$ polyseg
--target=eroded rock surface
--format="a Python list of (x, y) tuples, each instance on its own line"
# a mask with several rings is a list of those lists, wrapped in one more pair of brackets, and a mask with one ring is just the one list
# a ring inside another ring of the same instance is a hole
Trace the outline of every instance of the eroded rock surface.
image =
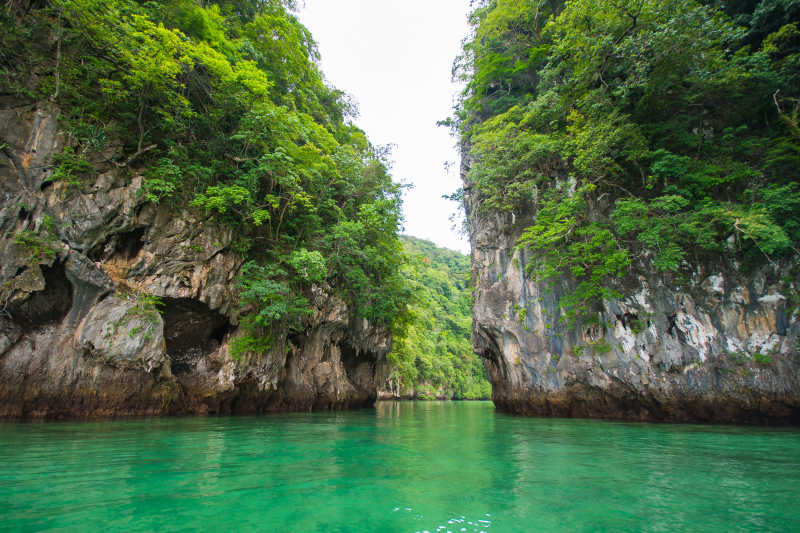
[[(49, 103), (0, 110), (0, 232), (0, 418), (45, 417), (49, 418), (206, 413), (253, 413), (286, 409), (339, 408), (372, 404), (384, 373), (385, 357), (390, 348), (390, 334), (351, 317), (344, 302), (333, 296), (330, 287), (317, 287), (307, 331), (262, 357), (238, 360), (231, 356), (230, 343), (237, 335), (234, 282), (242, 261), (230, 248), (233, 232), (198, 213), (150, 204), (144, 201), (141, 176), (114, 163), (119, 155), (113, 147), (90, 160), (96, 170), (82, 186), (47, 181), (52, 172), (51, 157), (64, 147), (58, 126), (59, 109)], [(153, 296), (163, 305), (156, 309)]]
[(654, 271), (645, 260), (634, 269), (637, 274), (623, 283), (621, 300), (604, 301), (599, 324), (570, 326), (561, 321), (560, 298), (572, 288), (566, 279), (552, 287), (532, 281), (523, 271), (528, 258), (514, 247), (524, 225), (510, 215), (485, 212), (467, 184), (466, 192), (472, 251), (475, 304), (473, 308), (473, 348), (483, 357), (493, 389), (493, 399), (499, 409), (526, 415), (562, 417), (591, 417), (638, 420), (750, 423), (800, 423), (800, 317), (790, 301), (793, 261), (766, 266), (744, 275), (736, 265), (697, 268), (692, 279), (682, 283)]

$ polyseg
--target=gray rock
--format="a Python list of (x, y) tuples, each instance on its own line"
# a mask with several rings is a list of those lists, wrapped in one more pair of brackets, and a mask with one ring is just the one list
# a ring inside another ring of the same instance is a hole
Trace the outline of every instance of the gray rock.
[[(798, 260), (779, 265), (768, 264), (745, 276), (735, 265), (723, 265), (709, 273), (696, 269), (688, 286), (674, 284), (644, 259), (620, 288), (624, 298), (604, 302), (599, 326), (579, 322), (573, 328), (557, 320), (563, 312), (558, 300), (572, 288), (569, 279), (560, 279), (552, 288), (529, 279), (523, 269), (528, 257), (514, 246), (530, 213), (503, 214), (482, 209), (480, 197), (465, 184), (471, 244), (475, 293), (473, 342), (475, 351), (483, 357), (493, 389), (493, 399), (498, 408), (515, 413), (540, 416), (591, 417), (637, 420), (800, 423), (800, 356), (798, 350), (800, 319), (787, 309), (787, 298), (781, 281)], [(518, 309), (527, 309), (524, 320), (520, 320)]]
[[(8, 145), (0, 155), (0, 170), (0, 418), (74, 418), (165, 414), (252, 413), (290, 409), (337, 408), (371, 405), (386, 374), (385, 356), (391, 347), (390, 333), (354, 319), (344, 303), (333, 295), (330, 286), (314, 288), (314, 311), (302, 333), (284, 340), (262, 356), (238, 359), (232, 356), (231, 342), (241, 334), (237, 326), (235, 280), (243, 260), (230, 249), (234, 231), (197, 212), (146, 203), (141, 192), (143, 178), (132, 168), (130, 178), (109, 161), (120, 156), (118, 146), (92, 160), (97, 173), (80, 188), (61, 183), (44, 183), (51, 172), (51, 157), (64, 147), (58, 126), (59, 109), (48, 102), (37, 105), (0, 110), (0, 142)], [(37, 255), (14, 241), (23, 231), (51, 251)]]

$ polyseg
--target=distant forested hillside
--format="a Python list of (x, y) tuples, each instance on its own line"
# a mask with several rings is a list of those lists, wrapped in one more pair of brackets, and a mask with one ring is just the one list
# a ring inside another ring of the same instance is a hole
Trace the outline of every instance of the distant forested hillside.
[(394, 366), (391, 379), (393, 391), (402, 395), (413, 391), (419, 398), (450, 397), (457, 399), (485, 399), (491, 397), (491, 390), (480, 358), (473, 353), (471, 343), (470, 257), (454, 251), (437, 247), (431, 242), (402, 235), (401, 240), (410, 257), (403, 273), (413, 289), (412, 318), (405, 335), (395, 340), (395, 347), (389, 357)]

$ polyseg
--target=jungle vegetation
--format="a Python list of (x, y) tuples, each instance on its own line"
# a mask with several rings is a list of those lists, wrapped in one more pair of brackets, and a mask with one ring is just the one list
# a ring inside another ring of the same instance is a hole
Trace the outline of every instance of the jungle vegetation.
[(797, 258), (800, 229), (800, 0), (733, 0), (729, 2), (688, 0), (479, 0), (471, 14), (472, 31), (453, 70), (467, 84), (452, 120), (470, 162), (467, 182), (482, 209), (513, 213), (518, 223), (519, 246), (529, 252), (528, 273), (536, 280), (572, 279), (575, 290), (563, 299), (564, 320), (592, 319), (601, 299), (619, 296), (618, 282), (637, 265), (656, 269), (677, 283), (688, 278), (695, 267), (722, 259), (743, 269)]
[(470, 258), (458, 252), (437, 247), (431, 242), (407, 236), (400, 236), (409, 259), (402, 270), (414, 294), (410, 307), (411, 319), (404, 335), (395, 339), (393, 351), (388, 356), (394, 368), (390, 377), (392, 390), (400, 393), (412, 389), (420, 399), (431, 399), (437, 397), (437, 391), (455, 399), (491, 399), (491, 387), (486, 378), (482, 360), (472, 351), (471, 336), (472, 325), (471, 308), (471, 271)]
[(53, 179), (80, 188), (99, 167), (118, 168), (130, 176), (143, 175), (146, 200), (195, 211), (235, 229), (235, 250), (245, 261), (237, 282), (241, 304), (238, 320), (246, 333), (235, 345), (236, 354), (258, 353), (283, 344), (292, 332), (302, 330), (304, 318), (311, 312), (309, 299), (311, 284), (330, 286), (355, 315), (400, 334), (407, 320), (411, 291), (401, 271), (405, 256), (399, 239), (401, 188), (389, 175), (386, 150), (373, 146), (352, 121), (356, 110), (347, 95), (323, 82), (314, 39), (293, 13), (293, 2), (285, 0), (170, 0), (161, 2), (128, 0), (10, 0), (0, 6), (0, 96), (19, 102), (51, 101), (61, 109), (60, 121), (69, 142), (53, 161)]
[(347, 95), (325, 83), (318, 67), (319, 54), (311, 34), (294, 16), (294, 3), (287, 0), (172, 0), (161, 2), (126, 0), (7, 1), (0, 8), (0, 98), (11, 98), (15, 103), (51, 101), (58, 106), (67, 144), (53, 160), (51, 180), (75, 189), (88, 185), (97, 171), (111, 169), (142, 178), (145, 201), (191, 210), (235, 230), (234, 251), (244, 259), (236, 284), (240, 302), (237, 319), (245, 334), (234, 340), (234, 356), (248, 356), (283, 347), (293, 333), (304, 331), (304, 320), (311, 312), (311, 286), (326, 287), (345, 301), (353, 315), (394, 333), (392, 383), (415, 388), (423, 395), (437, 389), (449, 390), (457, 398), (489, 398), (490, 392), (480, 359), (472, 353), (468, 257), (413, 238), (399, 238), (401, 187), (389, 175), (388, 150), (371, 145), (364, 133), (353, 124), (356, 108)]

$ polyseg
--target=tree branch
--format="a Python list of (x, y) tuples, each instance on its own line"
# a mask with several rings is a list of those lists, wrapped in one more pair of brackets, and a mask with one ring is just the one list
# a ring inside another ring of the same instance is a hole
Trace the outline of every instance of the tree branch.
[(63, 10), (59, 9), (58, 23), (57, 46), (57, 52), (55, 72), (55, 89), (50, 98), (50, 102), (55, 102), (59, 96), (60, 90), (60, 72), (61, 50), (61, 44), (63, 33), (62, 25), (61, 21), (62, 11)]
[(139, 150), (128, 158), (124, 163), (120, 163), (114, 162), (114, 163), (118, 168), (122, 168), (126, 167), (134, 160), (143, 154), (157, 147), (157, 144), (153, 144), (143, 148), (139, 149)]

